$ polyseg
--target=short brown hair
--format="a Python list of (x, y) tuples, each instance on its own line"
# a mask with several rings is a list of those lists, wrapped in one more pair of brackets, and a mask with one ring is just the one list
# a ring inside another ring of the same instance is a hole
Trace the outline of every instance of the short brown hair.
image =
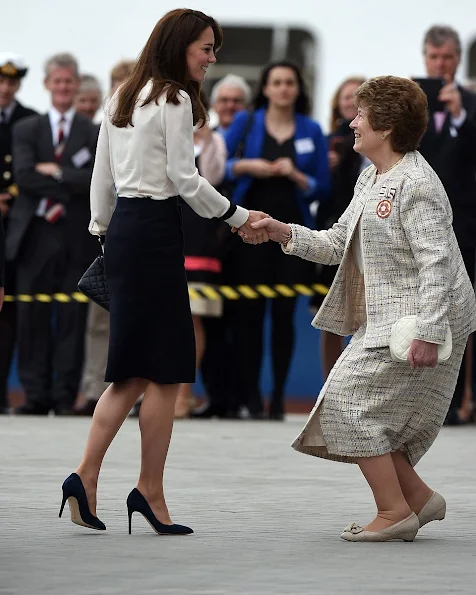
[(428, 110), (427, 97), (418, 84), (409, 79), (392, 76), (382, 76), (369, 79), (356, 90), (356, 104), (368, 110), (368, 121), (373, 130), (392, 130), (390, 140), (393, 150), (400, 153), (417, 150), (428, 123)]
[(118, 102), (111, 120), (116, 127), (125, 127), (132, 124), (132, 116), (139, 93), (148, 81), (152, 79), (152, 88), (142, 105), (146, 105), (153, 101), (157, 102), (162, 93), (166, 91), (166, 101), (179, 105), (178, 92), (183, 89), (190, 97), (193, 115), (193, 123), (201, 122), (206, 123), (207, 113), (200, 99), (201, 84), (189, 78), (186, 55), (188, 46), (199, 39), (204, 30), (210, 27), (214, 32), (215, 52), (221, 47), (223, 39), (222, 29), (214, 19), (199, 11), (188, 9), (176, 9), (167, 13), (155, 26), (131, 74), (118, 91)]
[(353, 84), (360, 85), (364, 83), (366, 79), (363, 77), (356, 76), (352, 76), (345, 79), (338, 87), (331, 101), (330, 131), (331, 133), (336, 132), (339, 126), (339, 122), (342, 117), (339, 108), (339, 99), (342, 92), (345, 87), (349, 84)]
[(110, 75), (110, 79), (111, 87), (113, 87), (116, 83), (120, 83), (124, 82), (126, 78), (130, 75), (136, 63), (135, 60), (122, 60), (114, 65), (111, 71)]

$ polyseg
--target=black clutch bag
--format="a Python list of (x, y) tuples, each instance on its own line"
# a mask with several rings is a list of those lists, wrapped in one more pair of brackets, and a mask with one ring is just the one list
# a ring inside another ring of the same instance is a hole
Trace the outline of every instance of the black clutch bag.
[[(78, 289), (87, 297), (103, 308), (109, 311), (109, 294), (104, 267), (104, 257), (102, 252), (93, 262), (80, 279), (78, 285)], [(103, 238), (100, 238), (101, 245), (103, 245)]]

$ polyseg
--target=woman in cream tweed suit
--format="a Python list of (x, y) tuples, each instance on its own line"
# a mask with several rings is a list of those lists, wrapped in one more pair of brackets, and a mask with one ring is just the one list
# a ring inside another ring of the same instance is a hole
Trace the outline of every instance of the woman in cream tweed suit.
[[(305, 427), (293, 445), (297, 451), (323, 458), (358, 464), (372, 490), (377, 507), (377, 516), (363, 528), (354, 522), (343, 531), (342, 538), (351, 541), (386, 541), (392, 539), (413, 540), (419, 528), (430, 521), (444, 519), (446, 508), (444, 498), (426, 486), (413, 467), (431, 446), (442, 425), (451, 400), (468, 335), (476, 329), (476, 307), (474, 294), (452, 228), (452, 214), (448, 198), (438, 177), (416, 149), (426, 128), (428, 118), (426, 96), (413, 81), (389, 76), (370, 79), (356, 91), (357, 116), (350, 125), (355, 133), (355, 150), (373, 162), (359, 177), (352, 202), (337, 223), (328, 231), (314, 231), (298, 225), (289, 225), (269, 218), (252, 225), (257, 228), (266, 228), (271, 239), (282, 243), (284, 252), (315, 262), (340, 265), (333, 284), (312, 324), (317, 328), (353, 337), (328, 377)], [(394, 322), (406, 315), (417, 315), (417, 330), (406, 363), (392, 361), (389, 349), (391, 329)], [(444, 343), (448, 326), (452, 331), (453, 347), (451, 358), (438, 364), (437, 345)]]

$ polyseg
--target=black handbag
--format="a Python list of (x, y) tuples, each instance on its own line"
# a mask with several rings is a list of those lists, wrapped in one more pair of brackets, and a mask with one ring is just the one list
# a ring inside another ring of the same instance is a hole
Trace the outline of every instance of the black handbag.
[[(109, 312), (109, 292), (107, 284), (104, 266), (104, 260), (103, 251), (93, 262), (83, 275), (79, 281), (78, 286), (79, 291), (91, 300)], [(101, 236), (99, 240), (103, 247), (104, 240)]]

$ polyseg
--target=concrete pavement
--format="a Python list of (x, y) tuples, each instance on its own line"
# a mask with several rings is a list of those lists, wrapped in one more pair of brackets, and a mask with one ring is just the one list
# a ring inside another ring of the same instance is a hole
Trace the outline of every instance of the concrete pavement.
[(72, 525), (68, 514), (58, 519), (62, 482), (80, 460), (89, 425), (89, 419), (0, 417), (0, 595), (104, 595), (160, 593), (164, 595), (273, 595), (435, 594), (447, 595), (476, 592), (476, 426), (444, 428), (435, 444), (419, 465), (422, 476), (448, 499), (447, 520), (424, 527), (414, 543), (352, 544), (339, 539), (342, 528), (352, 521), (366, 523), (374, 513), (370, 492), (356, 466), (319, 460), (293, 452), (289, 444), (298, 433), (305, 418), (293, 416), (286, 423), (237, 421), (177, 421), (166, 471), (166, 495), (173, 520), (194, 527), (193, 537), (158, 537), (138, 514), (133, 517), (133, 536), (128, 536), (125, 498), (135, 484), (139, 466), (139, 434), (137, 420), (127, 419), (106, 457), (98, 491), (98, 515), (108, 526), (103, 534)]

